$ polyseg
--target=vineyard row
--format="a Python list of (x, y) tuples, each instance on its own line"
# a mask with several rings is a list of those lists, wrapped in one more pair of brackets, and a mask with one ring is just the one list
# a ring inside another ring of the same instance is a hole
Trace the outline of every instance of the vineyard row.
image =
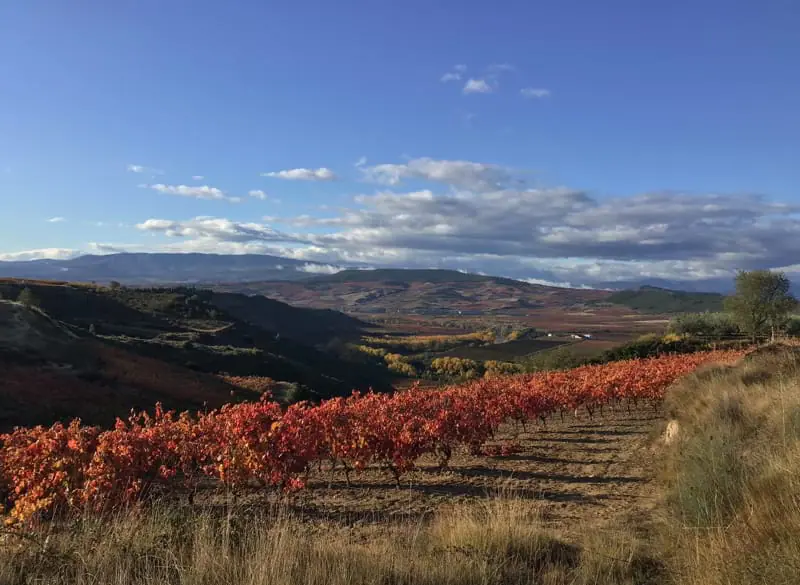
[(584, 408), (589, 416), (607, 403), (658, 401), (673, 381), (708, 362), (729, 363), (741, 357), (741, 351), (718, 351), (580, 367), (572, 370), (490, 378), (441, 389), (411, 389), (394, 394), (356, 393), (349, 397), (330, 399), (318, 405), (299, 403), (284, 409), (266, 397), (259, 402), (234, 404), (203, 414), (165, 412), (157, 405), (154, 415), (134, 414), (126, 421), (119, 420), (111, 431), (83, 425), (78, 421), (49, 427), (21, 428), (0, 437), (0, 507), (4, 500), (9, 523), (21, 523), (37, 517), (83, 510), (111, 511), (133, 504), (150, 494), (155, 486), (192, 493), (200, 481), (213, 479), (231, 490), (254, 484), (291, 490), (302, 487), (313, 464), (329, 461), (349, 472), (375, 463), (384, 466), (397, 480), (424, 455), (435, 456), (443, 467), (458, 448), (479, 454), (501, 425), (511, 421), (522, 423)]

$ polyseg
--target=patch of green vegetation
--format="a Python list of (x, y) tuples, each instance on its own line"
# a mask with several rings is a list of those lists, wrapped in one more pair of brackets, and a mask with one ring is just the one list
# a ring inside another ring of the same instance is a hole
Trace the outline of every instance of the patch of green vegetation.
[(531, 372), (559, 370), (563, 370), (573, 368), (582, 365), (588, 361), (586, 358), (580, 355), (569, 345), (563, 345), (552, 349), (536, 353), (525, 358), (520, 362), (524, 371)]
[(722, 311), (724, 295), (716, 293), (703, 293), (678, 291), (648, 286), (644, 286), (636, 290), (625, 290), (616, 292), (607, 298), (605, 302), (625, 306), (638, 311), (653, 313), (686, 313), (691, 312)]
[(562, 340), (554, 340), (546, 337), (535, 339), (521, 339), (507, 342), (476, 347), (461, 347), (447, 351), (444, 355), (449, 356), (472, 359), (481, 361), (490, 360), (507, 361), (515, 359), (523, 359), (527, 356), (531, 356), (543, 352), (548, 352), (569, 342)]

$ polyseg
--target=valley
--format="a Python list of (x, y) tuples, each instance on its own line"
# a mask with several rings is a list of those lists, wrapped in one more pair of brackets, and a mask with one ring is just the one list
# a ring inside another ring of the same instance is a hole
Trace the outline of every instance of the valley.
[[(553, 353), (552, 363), (581, 363), (647, 333), (662, 332), (669, 316), (638, 311), (608, 302), (610, 291), (562, 289), (452, 271), (357, 270), (293, 281), (214, 284), (203, 286), (128, 286), (112, 280), (107, 285), (8, 278), (0, 279), (0, 298), (13, 300), (28, 295), (30, 308), (4, 303), (5, 335), (0, 335), (0, 356), (8, 371), (0, 383), (0, 426), (46, 423), (78, 417), (92, 423), (109, 424), (118, 416), (162, 402), (167, 408), (195, 410), (216, 407), (226, 402), (255, 399), (266, 390), (284, 403), (344, 396), (355, 390), (385, 391), (417, 383), (449, 383), (492, 371), (521, 372), (533, 355)], [(23, 327), (41, 342), (22, 350), (14, 332)], [(40, 400), (39, 393), (54, 386), (60, 389), (50, 400)]]

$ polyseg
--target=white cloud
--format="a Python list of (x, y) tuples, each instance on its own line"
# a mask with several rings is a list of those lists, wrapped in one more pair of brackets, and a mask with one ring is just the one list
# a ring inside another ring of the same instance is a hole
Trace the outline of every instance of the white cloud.
[(160, 175), (165, 173), (161, 170), (141, 165), (132, 164), (128, 164), (126, 168), (128, 172), (140, 174)]
[(204, 179), (204, 176), (202, 175), (193, 175), (192, 178), (194, 180), (199, 181)]
[[(100, 255), (126, 253), (137, 250), (142, 246), (138, 245), (134, 245), (118, 244), (106, 243), (90, 242), (87, 246), (90, 253)], [(141, 251), (147, 251), (146, 249)]]
[(284, 170), (273, 172), (262, 173), (262, 176), (277, 178), (288, 180), (317, 181), (330, 181), (337, 178), (334, 172), (330, 169), (323, 167), (316, 169), (299, 168)]
[(440, 81), (446, 83), (452, 81), (458, 81), (462, 79), (464, 74), (467, 70), (467, 66), (462, 64), (454, 66), (452, 71), (447, 72), (441, 76)]
[(248, 193), (249, 196), (255, 198), (262, 200), (266, 200), (269, 196), (262, 190), (250, 190)]
[(297, 267), (297, 270), (304, 272), (315, 274), (334, 274), (345, 269), (339, 266), (324, 264), (315, 264), (307, 263)]
[(80, 251), (75, 249), (61, 248), (45, 248), (16, 252), (4, 253), (0, 253), (0, 261), (25, 261), (45, 259), (54, 259), (61, 260), (73, 258), (80, 255)]
[[(706, 194), (648, 193), (639, 196), (597, 199), (581, 191), (565, 189), (524, 189), (496, 186), (480, 175), (470, 177), (479, 189), (438, 194), (430, 190), (405, 193), (388, 192), (355, 197), (360, 208), (343, 209), (333, 216), (284, 218), (283, 223), (318, 230), (305, 236), (312, 245), (301, 248), (304, 258), (333, 264), (350, 262), (419, 267), (437, 265), (558, 283), (588, 284), (644, 278), (694, 280), (722, 279), (729, 281), (738, 269), (766, 268), (796, 264), (796, 242), (800, 236), (800, 206), (773, 203), (756, 196)], [(393, 184), (414, 175), (406, 164), (369, 168)], [(457, 171), (438, 175), (440, 182), (463, 188), (466, 175)], [(452, 170), (460, 167), (444, 164), (443, 168)]]
[(361, 156), (354, 164), (355, 167), (358, 168), (365, 166), (367, 163), (367, 157), (365, 156)]
[(438, 160), (425, 157), (410, 160), (403, 164), (383, 164), (361, 168), (365, 180), (387, 185), (397, 185), (406, 179), (418, 179), (443, 183), (458, 187), (479, 190), (495, 189), (499, 188), (511, 180), (513, 175), (511, 169), (491, 164), (457, 160)]
[(523, 97), (532, 99), (537, 98), (543, 98), (551, 95), (551, 92), (549, 90), (542, 88), (524, 88), (520, 90), (520, 93)]
[[(342, 208), (328, 206), (325, 216), (300, 215), (247, 222), (207, 216), (182, 221), (154, 217), (137, 225), (138, 230), (163, 237), (148, 239), (150, 250), (182, 252), (263, 253), (334, 267), (347, 266), (440, 267), (505, 276), (539, 284), (607, 287), (628, 281), (673, 281), (729, 284), (737, 269), (784, 267), (790, 275), (800, 274), (796, 244), (800, 239), (800, 204), (775, 203), (761, 196), (706, 193), (649, 192), (630, 197), (596, 196), (568, 187), (537, 189), (526, 188), (513, 168), (483, 162), (418, 158), (395, 164), (359, 165), (365, 179), (393, 187), (413, 180), (431, 183), (407, 192), (382, 191), (354, 196), (352, 205)], [(35, 257), (56, 254), (73, 255), (75, 250), (18, 252)], [(270, 224), (292, 225), (291, 232), (278, 232)], [(100, 250), (111, 251), (114, 245), (106, 244)]]
[(200, 186), (153, 184), (146, 187), (161, 193), (207, 200), (226, 200), (230, 202), (239, 202), (242, 200), (237, 197), (230, 197), (223, 191), (218, 188), (206, 185)]
[(47, 222), (52, 223), (59, 223), (64, 222), (67, 220), (63, 217), (57, 216), (56, 217), (52, 217), (46, 220)]
[(160, 233), (172, 237), (245, 243), (246, 242), (299, 242), (303, 241), (299, 236), (281, 233), (266, 225), (253, 222), (238, 222), (227, 219), (201, 216), (190, 220), (180, 221), (152, 218), (136, 225), (137, 229), (153, 233)]
[(470, 78), (464, 86), (462, 90), (464, 94), (481, 93), (489, 93), (493, 92), (493, 89), (486, 80), (482, 79), (476, 79)]

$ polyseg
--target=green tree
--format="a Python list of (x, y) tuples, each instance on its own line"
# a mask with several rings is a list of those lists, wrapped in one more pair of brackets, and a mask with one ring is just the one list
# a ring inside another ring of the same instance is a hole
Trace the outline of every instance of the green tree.
[(734, 336), (739, 333), (739, 328), (730, 314), (722, 313), (712, 313), (688, 313), (676, 316), (670, 322), (668, 328), (668, 332), (680, 335), (699, 336), (707, 337), (717, 339), (723, 339)]
[(800, 336), (800, 318), (794, 316), (789, 318), (785, 327), (785, 334), (795, 337)]
[(37, 306), (39, 304), (38, 300), (31, 289), (27, 287), (24, 287), (18, 296), (17, 301), (28, 307)]
[(785, 273), (766, 270), (755, 270), (753, 271), (740, 271), (735, 278), (736, 292), (725, 300), (725, 308), (738, 323), (743, 331), (751, 336), (754, 342), (760, 336), (770, 333), (772, 338), (787, 322), (790, 313), (797, 304), (796, 299), (789, 293), (791, 284)]

